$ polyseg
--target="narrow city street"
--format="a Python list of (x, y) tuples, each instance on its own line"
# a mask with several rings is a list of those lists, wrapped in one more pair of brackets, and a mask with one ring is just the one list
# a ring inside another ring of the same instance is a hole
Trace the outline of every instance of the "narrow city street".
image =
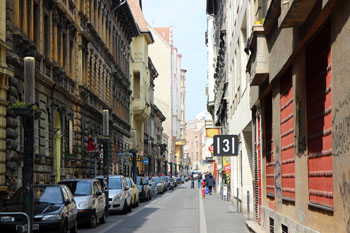
[[(194, 189), (190, 189), (190, 181), (177, 187), (176, 189), (168, 191), (166, 193), (158, 195), (150, 201), (143, 203), (131, 212), (126, 215), (117, 214), (113, 214), (108, 217), (105, 224), (99, 224), (95, 229), (80, 227), (78, 232), (89, 233), (157, 233), (227, 233), (243, 233), (247, 232), (245, 225), (245, 217), (240, 213), (238, 213), (225, 202), (221, 201), (218, 195), (206, 196), (203, 201), (198, 188)], [(197, 181), (195, 186), (197, 188)]]

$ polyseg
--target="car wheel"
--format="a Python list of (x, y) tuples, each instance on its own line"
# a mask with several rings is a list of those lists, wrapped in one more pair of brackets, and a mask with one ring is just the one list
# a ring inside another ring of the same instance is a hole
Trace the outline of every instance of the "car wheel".
[(97, 224), (97, 217), (95, 212), (91, 214), (90, 224), (89, 222), (90, 229), (91, 228), (95, 228)]
[(101, 222), (102, 224), (106, 222), (106, 211), (104, 211), (103, 216), (98, 220), (100, 220), (100, 224)]
[(77, 220), (74, 221), (74, 226), (70, 229), (70, 233), (77, 233), (78, 232), (77, 225)]

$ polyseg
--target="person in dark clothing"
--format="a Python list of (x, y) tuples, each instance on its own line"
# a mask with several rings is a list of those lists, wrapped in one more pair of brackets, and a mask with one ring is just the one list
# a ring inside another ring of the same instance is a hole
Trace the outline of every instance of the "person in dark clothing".
[(194, 189), (194, 178), (192, 173), (190, 177), (191, 183), (191, 189)]
[(214, 178), (211, 174), (210, 172), (206, 178), (206, 185), (209, 189), (209, 193), (211, 196), (212, 192), (212, 189), (215, 184), (215, 182)]

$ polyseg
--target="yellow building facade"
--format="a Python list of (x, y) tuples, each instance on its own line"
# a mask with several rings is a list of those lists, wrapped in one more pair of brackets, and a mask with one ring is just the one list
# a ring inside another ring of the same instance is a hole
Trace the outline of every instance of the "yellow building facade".
[[(131, 48), (130, 75), (131, 88), (132, 92), (131, 99), (131, 104), (130, 117), (131, 127), (136, 130), (136, 146), (134, 145), (138, 151), (138, 159), (137, 164), (138, 172), (140, 173), (144, 171), (144, 164), (142, 163), (142, 159), (145, 155), (144, 134), (145, 123), (150, 116), (151, 112), (151, 78), (148, 53), (148, 45), (154, 42), (151, 32), (148, 29), (147, 24), (143, 16), (139, 1), (135, 0), (130, 0), (129, 2), (131, 10), (139, 28), (140, 34), (139, 36), (133, 38), (130, 46)], [(132, 138), (131, 143), (132, 145)]]

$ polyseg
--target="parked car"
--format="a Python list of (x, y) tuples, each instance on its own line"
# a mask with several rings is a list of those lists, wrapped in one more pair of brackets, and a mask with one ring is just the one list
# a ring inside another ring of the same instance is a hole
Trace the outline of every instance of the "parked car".
[[(78, 210), (72, 194), (68, 187), (64, 185), (34, 185), (34, 217), (33, 228), (36, 230), (48, 232), (67, 232), (68, 229), (71, 232), (77, 232), (77, 218)], [(1, 216), (1, 220), (6, 219), (6, 222), (0, 221), (0, 232), (4, 232), (8, 233), (12, 232), (16, 232), (16, 226), (26, 224), (26, 217), (9, 216)], [(0, 212), (23, 212), (23, 204), (24, 200), (23, 195), (23, 188), (19, 188), (16, 192), (12, 199), (10, 199), (5, 209)]]
[(131, 201), (131, 205), (132, 207), (136, 207), (139, 206), (139, 194), (137, 185), (136, 185), (130, 177), (126, 177), (126, 180), (129, 187), (131, 191), (132, 196)]
[(137, 184), (139, 196), (140, 200), (145, 201), (151, 200), (152, 196), (151, 192), (151, 188), (152, 184), (149, 184), (147, 179), (144, 178), (146, 177), (137, 176)]
[(151, 196), (155, 197), (158, 193), (157, 188), (157, 184), (153, 176), (153, 178), (146, 177), (145, 179), (148, 183), (151, 189)]
[(166, 190), (165, 184), (164, 180), (157, 176), (158, 177), (154, 177), (154, 181), (156, 182), (157, 189), (157, 193), (159, 193), (163, 194)]
[(179, 175), (176, 179), (177, 184), (183, 184), (184, 183), (184, 179), (180, 176)]
[(88, 224), (92, 228), (96, 227), (97, 223), (97, 219), (99, 219), (101, 224), (106, 222), (106, 202), (105, 195), (102, 190), (100, 182), (96, 179), (70, 179), (68, 180), (64, 180), (59, 182), (59, 184), (64, 184), (69, 188), (72, 193), (78, 208), (78, 214), (77, 218), (78, 224)]
[[(110, 175), (109, 178), (108, 182), (109, 204), (109, 211), (112, 212), (121, 212), (124, 214), (131, 210), (132, 209), (131, 202), (131, 191), (124, 176), (120, 175)], [(100, 180), (104, 178), (102, 176), (95, 177)]]
[(172, 190), (173, 188), (173, 186), (171, 184), (171, 180), (169, 176), (164, 176), (164, 180), (166, 184), (167, 190)]
[(172, 177), (170, 178), (171, 180), (171, 184), (173, 188), (176, 188), (177, 186), (176, 177)]

